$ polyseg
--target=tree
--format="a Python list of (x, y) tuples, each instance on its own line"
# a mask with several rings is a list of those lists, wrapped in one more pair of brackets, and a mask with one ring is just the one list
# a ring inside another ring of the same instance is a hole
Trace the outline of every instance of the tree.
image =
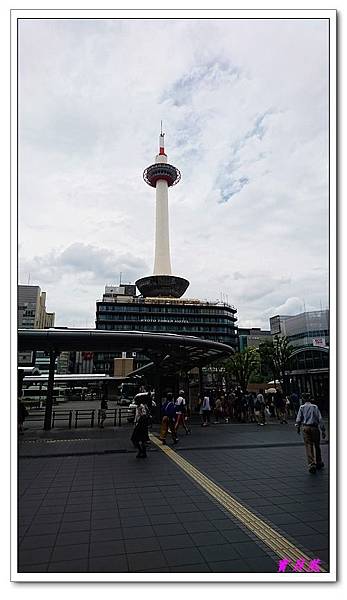
[(276, 369), (280, 374), (282, 383), (282, 388), (285, 395), (287, 392), (287, 384), (286, 371), (288, 370), (290, 361), (290, 357), (293, 351), (293, 347), (286, 336), (280, 337), (275, 335), (274, 343), (274, 361)]
[(259, 352), (262, 372), (270, 374), (271, 372), (274, 382), (281, 379), (283, 392), (287, 393), (286, 371), (288, 370), (290, 361), (290, 356), (293, 352), (293, 348), (290, 344), (288, 338), (285, 336), (280, 337), (276, 335), (272, 342), (267, 342), (259, 346)]
[(253, 348), (246, 348), (245, 350), (236, 353), (227, 361), (226, 366), (227, 370), (233, 375), (237, 383), (242, 389), (242, 390), (246, 391), (249, 380), (252, 374), (257, 370), (258, 364), (258, 359), (256, 350)]

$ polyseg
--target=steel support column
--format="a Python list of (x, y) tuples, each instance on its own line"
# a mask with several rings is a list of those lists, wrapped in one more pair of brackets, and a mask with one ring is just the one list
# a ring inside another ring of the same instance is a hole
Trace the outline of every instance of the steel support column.
[(52, 417), (53, 399), (54, 382), (55, 364), (56, 359), (59, 353), (54, 350), (50, 350), (49, 354), (50, 356), (49, 372), (47, 388), (47, 393), (45, 410), (44, 425), (44, 430), (50, 430), (51, 428)]

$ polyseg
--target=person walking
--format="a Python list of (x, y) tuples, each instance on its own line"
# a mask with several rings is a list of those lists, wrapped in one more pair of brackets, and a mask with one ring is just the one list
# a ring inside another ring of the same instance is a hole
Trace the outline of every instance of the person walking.
[(22, 400), (19, 400), (18, 407), (18, 430), (19, 434), (23, 434), (24, 431), (24, 427), (23, 427), (25, 419), (29, 414)]
[(300, 407), (296, 419), (296, 425), (298, 434), (300, 434), (301, 426), (303, 430), (303, 436), (306, 452), (308, 465), (310, 473), (316, 473), (316, 470), (321, 470), (324, 466), (322, 459), (320, 445), (320, 429), (324, 440), (326, 437), (325, 426), (319, 409), (317, 405), (312, 403), (310, 394), (305, 394), (303, 397), (303, 403)]
[(205, 395), (204, 394), (202, 405), (202, 409), (203, 421), (202, 426), (208, 426), (210, 423), (210, 413), (211, 411), (210, 400), (209, 396)]
[(176, 409), (175, 404), (173, 398), (173, 394), (169, 392), (166, 396), (166, 400), (162, 408), (163, 412), (163, 416), (160, 431), (159, 438), (165, 446), (168, 430), (170, 430), (174, 444), (176, 444), (178, 440), (177, 438), (175, 426), (176, 414)]
[(179, 395), (175, 402), (176, 416), (175, 430), (177, 435), (178, 429), (181, 423), (185, 431), (187, 436), (190, 432), (187, 426), (185, 421), (186, 409), (187, 411), (186, 405), (185, 394), (184, 390), (180, 390)]
[(257, 423), (262, 426), (266, 425), (265, 416), (265, 402), (263, 394), (261, 389), (259, 389), (259, 391), (255, 401), (254, 406), (255, 415), (257, 419)]
[(100, 408), (99, 426), (100, 428), (104, 428), (104, 422), (106, 418), (106, 411), (108, 408), (107, 398), (105, 392), (102, 397)]
[(148, 430), (148, 416), (146, 406), (142, 404), (140, 399), (137, 399), (137, 405), (134, 423), (135, 424), (133, 432), (131, 438), (133, 445), (138, 449), (138, 453), (135, 458), (147, 458), (146, 448), (146, 444), (149, 439)]

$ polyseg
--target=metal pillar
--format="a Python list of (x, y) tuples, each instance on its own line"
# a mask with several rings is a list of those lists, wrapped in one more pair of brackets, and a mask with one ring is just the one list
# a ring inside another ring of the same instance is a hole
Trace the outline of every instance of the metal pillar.
[(44, 426), (44, 430), (50, 430), (51, 428), (53, 402), (54, 379), (55, 365), (56, 359), (59, 353), (54, 350), (50, 350), (50, 356), (49, 373), (47, 389), (46, 405), (45, 409)]
[(203, 376), (202, 367), (199, 367), (199, 395), (202, 400), (203, 388)]

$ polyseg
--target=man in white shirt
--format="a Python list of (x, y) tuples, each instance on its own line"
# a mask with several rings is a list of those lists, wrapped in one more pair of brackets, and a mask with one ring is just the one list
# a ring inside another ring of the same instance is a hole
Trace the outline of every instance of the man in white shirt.
[(203, 398), (202, 406), (202, 410), (203, 420), (202, 426), (208, 426), (210, 422), (210, 413), (211, 411), (210, 400), (209, 396), (205, 395)]
[(314, 473), (324, 467), (321, 455), (320, 442), (320, 429), (322, 432), (322, 437), (324, 440), (326, 436), (325, 427), (321, 414), (317, 405), (310, 402), (310, 394), (304, 394), (303, 397), (304, 402), (299, 409), (296, 420), (297, 433), (300, 434), (301, 425), (303, 429), (303, 436), (307, 457), (308, 464), (310, 473)]

